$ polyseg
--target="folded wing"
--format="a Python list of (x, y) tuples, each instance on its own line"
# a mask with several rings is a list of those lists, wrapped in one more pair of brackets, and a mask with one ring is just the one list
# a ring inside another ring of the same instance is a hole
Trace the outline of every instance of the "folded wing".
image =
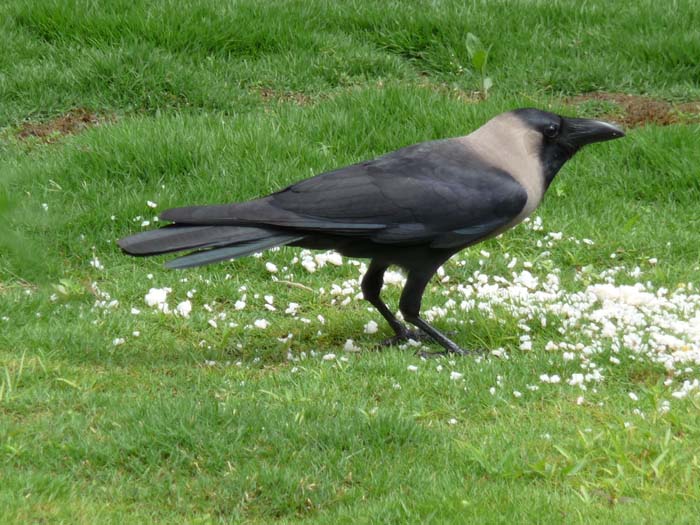
[(527, 191), (508, 173), (487, 165), (456, 140), (443, 140), (411, 146), (376, 159), (319, 175), (292, 185), (267, 197), (247, 202), (223, 205), (177, 208), (165, 211), (160, 218), (184, 225), (248, 226), (266, 228), (303, 235), (316, 232), (330, 235), (357, 236), (379, 243), (402, 245), (428, 244), (437, 248), (469, 244), (501, 228), (516, 218), (527, 202)]

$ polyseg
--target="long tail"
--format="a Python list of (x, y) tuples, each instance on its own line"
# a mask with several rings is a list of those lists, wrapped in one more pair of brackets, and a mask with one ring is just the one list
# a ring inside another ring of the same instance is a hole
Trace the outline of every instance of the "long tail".
[(188, 250), (197, 250), (194, 252), (167, 262), (165, 266), (169, 268), (184, 268), (205, 265), (225, 260), (234, 259), (277, 246), (285, 245), (301, 239), (302, 236), (256, 227), (234, 226), (193, 226), (173, 224), (159, 229), (136, 234), (119, 240), (118, 244), (126, 253), (137, 256), (146, 256)]

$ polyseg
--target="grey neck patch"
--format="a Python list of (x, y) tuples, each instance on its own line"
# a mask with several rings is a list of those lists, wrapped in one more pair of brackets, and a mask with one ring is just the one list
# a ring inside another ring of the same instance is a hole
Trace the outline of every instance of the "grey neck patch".
[(530, 215), (539, 204), (546, 188), (543, 165), (541, 160), (542, 140), (541, 134), (530, 128), (520, 119), (511, 113), (505, 113), (494, 118), (478, 129), (466, 136), (458, 139), (476, 155), (486, 163), (502, 170), (509, 174), (525, 188), (528, 198), (524, 208), (511, 224), (511, 226), (520, 222)]

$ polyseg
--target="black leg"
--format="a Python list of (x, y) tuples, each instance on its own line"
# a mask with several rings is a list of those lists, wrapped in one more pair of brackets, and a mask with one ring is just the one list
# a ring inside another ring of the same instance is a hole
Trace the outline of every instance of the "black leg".
[(430, 336), (433, 340), (441, 345), (445, 349), (446, 353), (454, 353), (460, 355), (467, 355), (472, 353), (461, 348), (455, 343), (442, 333), (433, 327), (420, 317), (420, 311), (422, 298), (425, 288), (436, 270), (432, 269), (429, 271), (410, 271), (407, 277), (407, 281), (402, 293), (400, 301), (400, 308), (405, 320), (411, 323)]
[(408, 330), (404, 324), (400, 322), (381, 299), (380, 294), (383, 283), (383, 275), (389, 266), (378, 263), (374, 260), (372, 260), (367, 271), (364, 276), (361, 287), (364, 299), (371, 303), (380, 313), (386, 320), (398, 337), (405, 339), (408, 335)]

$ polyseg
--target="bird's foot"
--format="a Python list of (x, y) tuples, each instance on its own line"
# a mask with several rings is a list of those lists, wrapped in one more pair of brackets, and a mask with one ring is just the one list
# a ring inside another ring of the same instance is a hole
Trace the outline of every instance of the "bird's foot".
[[(418, 342), (435, 342), (435, 340), (427, 333), (421, 330), (412, 330), (406, 329), (394, 336), (384, 340), (380, 344), (381, 347), (394, 346), (405, 343), (410, 340)], [(456, 331), (449, 331), (445, 333), (452, 335), (456, 333)]]
[(416, 355), (423, 358), (428, 359), (442, 357), (447, 357), (452, 355), (463, 356), (471, 356), (484, 355), (489, 352), (485, 349), (473, 349), (467, 350), (459, 347), (455, 347), (448, 350), (430, 352), (421, 350), (417, 351)]
[(406, 330), (381, 342), (380, 346), (384, 347), (391, 346), (395, 346), (406, 342), (409, 340), (420, 342), (425, 341), (431, 341), (432, 339), (428, 334), (419, 330)]

